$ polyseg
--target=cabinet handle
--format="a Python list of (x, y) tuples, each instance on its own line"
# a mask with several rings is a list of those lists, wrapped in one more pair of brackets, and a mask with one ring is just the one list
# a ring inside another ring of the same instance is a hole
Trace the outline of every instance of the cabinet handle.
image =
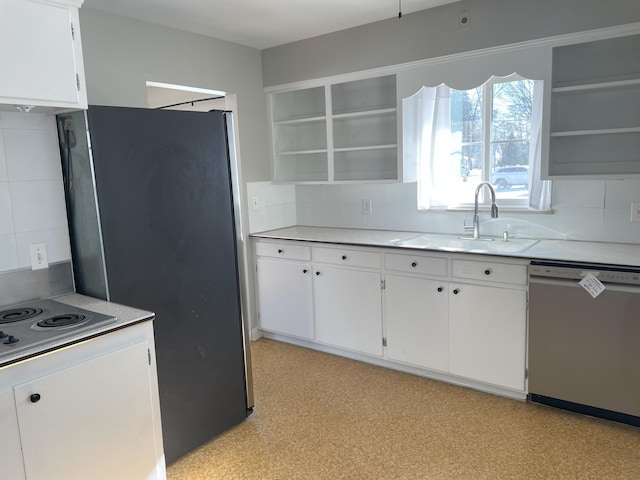
[(281, 254), (283, 253), (283, 250), (282, 249), (278, 249), (278, 253)]
[(344, 254), (341, 258), (343, 259), (341, 260), (346, 260), (347, 258), (346, 254), (345, 256)]
[(485, 275), (489, 275), (493, 272), (492, 271), (491, 269), (487, 269), (484, 271)]
[(317, 271), (315, 272), (316, 276), (319, 276), (321, 274), (319, 273), (321, 272)]
[(39, 393), (35, 393), (30, 395), (30, 400), (32, 403), (36, 403), (41, 399), (41, 395)]
[(460, 290), (456, 288), (456, 289), (453, 290), (453, 292), (455, 295), (459, 294)]
[(413, 268), (417, 267), (417, 262), (412, 262), (411, 265)]
[(305, 274), (309, 271), (307, 269), (303, 269), (303, 273)]
[(444, 290), (443, 287), (442, 288), (441, 286), (437, 288), (438, 293), (439, 292), (442, 292)]

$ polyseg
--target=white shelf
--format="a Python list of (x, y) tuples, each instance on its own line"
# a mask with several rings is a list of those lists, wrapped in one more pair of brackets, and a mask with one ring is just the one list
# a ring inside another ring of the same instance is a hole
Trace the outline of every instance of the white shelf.
[(357, 147), (350, 147), (334, 148), (334, 152), (340, 152), (361, 151), (374, 150), (393, 149), (397, 149), (397, 144), (387, 144), (383, 145), (376, 145)]
[(587, 92), (585, 91), (608, 89), (615, 89), (640, 85), (640, 79), (630, 79), (632, 80), (627, 80), (607, 82), (595, 83), (571, 86), (563, 87), (556, 87), (552, 89), (552, 93)]
[(383, 182), (398, 181), (400, 173), (398, 161), (397, 119), (398, 113), (395, 75), (382, 76), (314, 87), (277, 92), (270, 95), (271, 123), (273, 143), (274, 181), (297, 183), (351, 183), (379, 181)]
[(640, 127), (631, 127), (627, 128), (602, 129), (586, 130), (571, 131), (559, 132), (552, 132), (551, 135), (553, 137), (564, 137), (577, 136), (600, 135), (617, 134), (632, 133), (636, 133), (640, 132)]
[(384, 109), (370, 110), (366, 110), (343, 113), (333, 115), (333, 119), (347, 119), (354, 118), (373, 117), (380, 116), (397, 113), (397, 108), (386, 108)]

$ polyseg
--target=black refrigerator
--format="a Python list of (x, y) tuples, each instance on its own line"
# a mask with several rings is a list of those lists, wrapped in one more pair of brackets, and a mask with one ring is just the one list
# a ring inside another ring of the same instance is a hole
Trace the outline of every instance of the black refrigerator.
[(226, 111), (193, 112), (98, 106), (90, 106), (88, 110), (58, 115), (57, 119), (64, 178), (76, 292), (155, 312), (154, 326), (165, 459), (169, 464), (247, 417), (252, 411), (250, 361), (242, 315), (233, 177), (229, 140), (230, 120)]

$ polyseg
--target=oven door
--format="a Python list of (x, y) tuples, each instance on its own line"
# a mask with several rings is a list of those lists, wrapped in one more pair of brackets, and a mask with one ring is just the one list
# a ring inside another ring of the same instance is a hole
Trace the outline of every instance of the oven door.
[(640, 426), (640, 307), (640, 287), (608, 284), (606, 290), (594, 299), (574, 280), (546, 278), (531, 276), (529, 290), (529, 392), (532, 400)]

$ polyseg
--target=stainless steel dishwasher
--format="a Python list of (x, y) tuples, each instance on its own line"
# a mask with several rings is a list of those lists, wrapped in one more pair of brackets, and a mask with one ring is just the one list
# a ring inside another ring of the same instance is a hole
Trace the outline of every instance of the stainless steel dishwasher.
[[(581, 264), (533, 261), (529, 267), (529, 400), (536, 402), (640, 427), (640, 269)], [(595, 298), (578, 283), (590, 273), (606, 288)]]

